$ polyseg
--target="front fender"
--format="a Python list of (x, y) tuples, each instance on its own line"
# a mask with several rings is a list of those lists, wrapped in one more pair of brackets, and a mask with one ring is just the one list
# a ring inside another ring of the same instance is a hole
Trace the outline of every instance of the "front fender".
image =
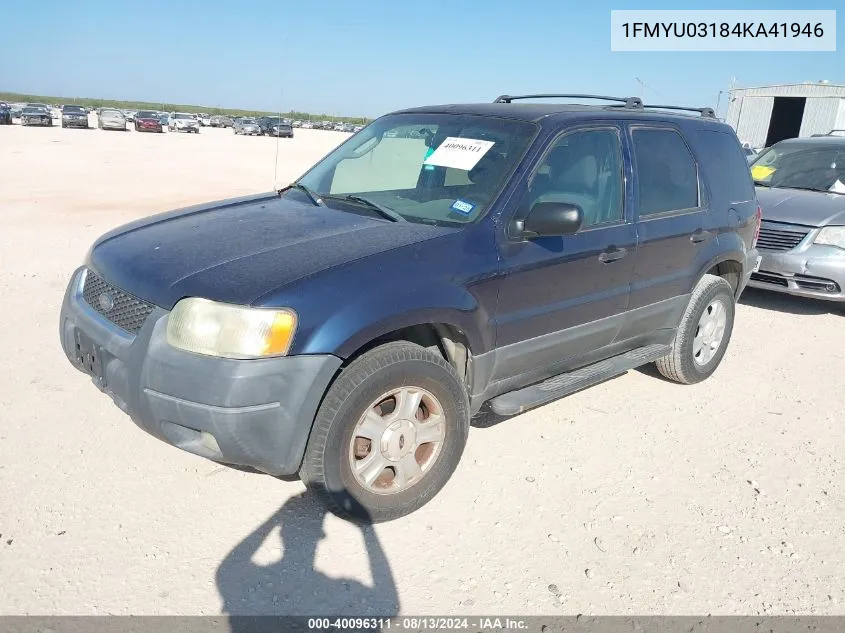
[(391, 288), (387, 290), (380, 288), (358, 295), (350, 302), (348, 296), (343, 299), (327, 319), (311, 330), (306, 340), (294, 345), (298, 353), (307, 354), (330, 353), (346, 359), (364, 345), (379, 337), (399, 329), (424, 324), (447, 324), (459, 329), (467, 338), (470, 347), (475, 354), (489, 350), (493, 343), (493, 336), (486, 324), (490, 323), (490, 317), (474, 295), (464, 288), (445, 283), (420, 289), (412, 284), (402, 289)]

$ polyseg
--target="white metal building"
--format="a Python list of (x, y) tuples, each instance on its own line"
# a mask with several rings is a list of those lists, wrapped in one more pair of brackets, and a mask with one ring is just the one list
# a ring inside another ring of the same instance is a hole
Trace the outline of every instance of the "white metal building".
[(836, 85), (825, 82), (807, 83), (731, 89), (730, 93), (726, 121), (735, 129), (740, 140), (756, 148), (765, 147), (786, 138), (807, 137), (816, 134), (824, 134), (836, 129), (845, 129), (845, 85)]

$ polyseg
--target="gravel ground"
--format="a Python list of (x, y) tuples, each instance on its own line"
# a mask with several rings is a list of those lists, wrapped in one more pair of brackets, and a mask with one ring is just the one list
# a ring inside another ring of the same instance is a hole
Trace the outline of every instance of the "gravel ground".
[(415, 614), (836, 614), (845, 605), (845, 502), (842, 483), (843, 425), (843, 317), (824, 304), (748, 292), (738, 310), (732, 345), (719, 371), (706, 383), (688, 388), (665, 382), (649, 371), (637, 371), (507, 421), (480, 414), (458, 473), (434, 501), (405, 519), (364, 529), (323, 514), (300, 485), (225, 468), (165, 445), (142, 432), (63, 358), (57, 335), (58, 311), (68, 277), (99, 233), (134, 218), (190, 203), (266, 190), (287, 183), (346, 136), (339, 133), (303, 130), (277, 144), (272, 138), (240, 138), (227, 130), (205, 129), (197, 135), (0, 127), (0, 350), (0, 614), (168, 614), (364, 612)]

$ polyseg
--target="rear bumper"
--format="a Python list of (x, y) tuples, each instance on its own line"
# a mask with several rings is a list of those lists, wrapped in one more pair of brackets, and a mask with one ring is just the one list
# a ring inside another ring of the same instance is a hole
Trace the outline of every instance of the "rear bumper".
[(788, 252), (761, 252), (762, 260), (759, 272), (752, 275), (748, 285), (751, 287), (800, 296), (832, 301), (845, 301), (845, 251), (834, 247), (809, 244)]
[(290, 475), (298, 471), (316, 411), (325, 391), (341, 363), (340, 359), (330, 355), (296, 356), (256, 360), (232, 360), (194, 354), (174, 348), (166, 342), (168, 312), (156, 307), (135, 337), (111, 323), (84, 302), (81, 292), (85, 271), (81, 268), (75, 272), (66, 292), (60, 315), (60, 339), (66, 357), (79, 370), (91, 375), (77, 355), (77, 338), (81, 333), (93, 342), (102, 368), (102, 378), (92, 376), (93, 383), (141, 428), (164, 442), (217, 462), (246, 466), (274, 475)]

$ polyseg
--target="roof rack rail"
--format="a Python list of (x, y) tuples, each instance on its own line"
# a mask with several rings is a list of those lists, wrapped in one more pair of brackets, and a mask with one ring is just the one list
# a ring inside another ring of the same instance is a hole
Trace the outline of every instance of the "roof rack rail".
[(642, 101), (639, 97), (618, 97), (597, 95), (585, 94), (533, 94), (529, 95), (502, 95), (496, 98), (495, 103), (510, 103), (515, 100), (546, 98), (571, 98), (600, 100), (618, 102), (629, 108), (640, 108), (643, 106)]
[(716, 118), (715, 111), (712, 107), (703, 107), (699, 108), (679, 106), (644, 104), (643, 107), (648, 108), (683, 111), (698, 112), (703, 117), (712, 118)]

